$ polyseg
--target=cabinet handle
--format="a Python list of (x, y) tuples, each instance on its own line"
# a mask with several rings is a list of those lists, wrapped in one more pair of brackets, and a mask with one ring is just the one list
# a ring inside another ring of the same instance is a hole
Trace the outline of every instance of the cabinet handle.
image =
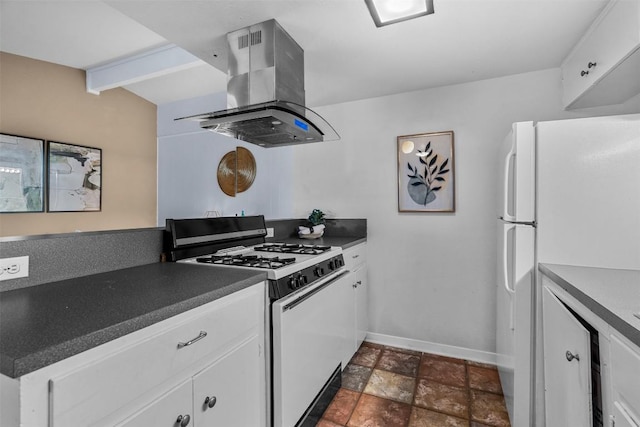
[(594, 67), (598, 64), (595, 62), (590, 62), (589, 61), (588, 66), (589, 69)]
[(582, 77), (583, 77), (589, 74), (589, 71), (582, 70), (580, 74), (581, 76)]
[(185, 427), (189, 424), (190, 420), (190, 416), (187, 414), (185, 415), (179, 415), (176, 421), (176, 424), (179, 424), (180, 427)]
[(355, 259), (359, 257), (359, 255), (354, 255), (353, 254), (352, 259)]
[(565, 354), (567, 360), (570, 362), (574, 359), (578, 361), (580, 361), (579, 355), (577, 354), (572, 354), (568, 349)]
[(178, 346), (179, 349), (187, 346), (191, 345), (207, 336), (207, 332), (203, 331), (200, 331), (200, 334), (195, 338), (185, 343), (183, 342), (179, 342), (177, 346)]
[(217, 402), (217, 400), (216, 396), (212, 396), (210, 397), (206, 397), (204, 403), (205, 406), (208, 406), (208, 408), (213, 408)]
[(357, 288), (358, 286), (362, 284), (362, 281), (358, 281), (353, 284), (353, 288)]

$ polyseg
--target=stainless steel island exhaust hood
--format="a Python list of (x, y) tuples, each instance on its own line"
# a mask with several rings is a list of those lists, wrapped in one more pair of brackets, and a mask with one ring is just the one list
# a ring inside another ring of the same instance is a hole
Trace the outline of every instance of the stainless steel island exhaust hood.
[(219, 111), (175, 119), (180, 120), (186, 119), (199, 121), (201, 127), (206, 129), (265, 147), (276, 147), (340, 139), (338, 134), (320, 115), (305, 107), (304, 76), (304, 54), (302, 49), (284, 30), (274, 19), (265, 22), (227, 33), (228, 57), (227, 110)]

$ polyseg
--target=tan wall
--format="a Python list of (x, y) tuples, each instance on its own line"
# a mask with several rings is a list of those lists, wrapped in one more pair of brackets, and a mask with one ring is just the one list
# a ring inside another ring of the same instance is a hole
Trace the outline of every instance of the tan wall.
[(109, 90), (95, 96), (85, 91), (85, 71), (0, 52), (0, 132), (35, 138), (88, 146), (102, 149), (102, 210), (98, 212), (0, 214), (0, 236), (17, 236), (66, 232), (151, 227), (156, 226), (157, 128), (156, 106), (132, 93), (120, 88)]

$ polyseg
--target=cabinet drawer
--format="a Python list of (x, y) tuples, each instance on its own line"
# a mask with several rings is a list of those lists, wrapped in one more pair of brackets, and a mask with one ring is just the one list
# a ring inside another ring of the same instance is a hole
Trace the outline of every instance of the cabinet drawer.
[[(50, 380), (50, 407), (52, 427), (65, 427), (93, 425), (102, 418), (192, 366), (204, 363), (205, 359), (213, 358), (235, 345), (257, 329), (263, 315), (263, 286), (255, 286), (230, 295), (208, 304), (207, 308), (198, 315), (166, 320), (168, 329), (105, 356)], [(185, 347), (178, 344), (192, 342)]]
[(636, 347), (626, 343), (615, 335), (611, 335), (611, 384), (614, 400), (620, 401), (624, 406), (635, 418), (640, 419), (640, 349)]
[(344, 251), (344, 255), (345, 265), (347, 269), (353, 271), (366, 262), (366, 244), (362, 243), (347, 249)]

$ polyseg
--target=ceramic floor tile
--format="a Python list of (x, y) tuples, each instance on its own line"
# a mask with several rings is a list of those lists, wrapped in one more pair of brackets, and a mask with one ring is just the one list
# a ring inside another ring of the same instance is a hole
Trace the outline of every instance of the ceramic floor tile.
[(469, 360), (465, 362), (469, 365), (486, 368), (489, 369), (497, 369), (495, 365), (479, 362)]
[(490, 369), (473, 366), (468, 366), (469, 384), (470, 388), (498, 394), (502, 394), (502, 391), (499, 374), (497, 369)]
[(468, 393), (467, 389), (434, 382), (423, 378), (420, 378), (415, 392), (414, 405), (428, 409), (449, 414), (461, 418), (468, 419)]
[(323, 418), (316, 424), (316, 427), (344, 427), (344, 425), (334, 423), (334, 422), (327, 420)]
[(418, 375), (420, 378), (424, 378), (441, 383), (461, 387), (466, 387), (466, 367), (463, 363), (453, 362), (447, 359), (450, 358), (434, 357), (430, 355), (424, 355), (422, 358)]
[(469, 427), (469, 421), (465, 419), (455, 417), (441, 413), (413, 406), (410, 421), (408, 427)]
[(339, 425), (345, 425), (352, 413), (360, 396), (360, 393), (342, 388), (340, 388), (323, 415), (323, 418)]
[(358, 350), (351, 360), (350, 363), (368, 367), (373, 368), (377, 362), (379, 357), (382, 352), (382, 348), (371, 347), (362, 345)]
[(409, 354), (416, 355), (416, 356), (420, 356), (423, 354), (419, 351), (413, 350), (396, 347), (390, 346), (383, 346), (383, 349)]
[(394, 351), (386, 349), (382, 354), (376, 365), (376, 368), (397, 373), (399, 374), (416, 377), (421, 358), (419, 355)]
[(379, 397), (363, 394), (360, 399), (347, 425), (349, 427), (406, 427), (408, 423), (411, 411), (411, 406), (407, 404), (380, 398)]
[(509, 419), (503, 396), (495, 394), (475, 390), (471, 390), (471, 416), (472, 420), (492, 426), (499, 427), (509, 427), (510, 425)]
[(394, 400), (405, 403), (411, 403), (413, 399), (413, 394), (415, 386), (415, 379), (404, 375), (397, 374), (392, 372), (374, 369), (368, 382), (363, 392), (369, 394), (388, 399)]
[(446, 356), (429, 353), (423, 353), (424, 356), (439, 360), (446, 361), (454, 363), (463, 364), (466, 362), (462, 359), (458, 359)]
[(360, 392), (364, 389), (371, 375), (373, 369), (365, 366), (357, 365), (350, 363), (343, 369), (342, 378), (342, 387), (348, 389)]

